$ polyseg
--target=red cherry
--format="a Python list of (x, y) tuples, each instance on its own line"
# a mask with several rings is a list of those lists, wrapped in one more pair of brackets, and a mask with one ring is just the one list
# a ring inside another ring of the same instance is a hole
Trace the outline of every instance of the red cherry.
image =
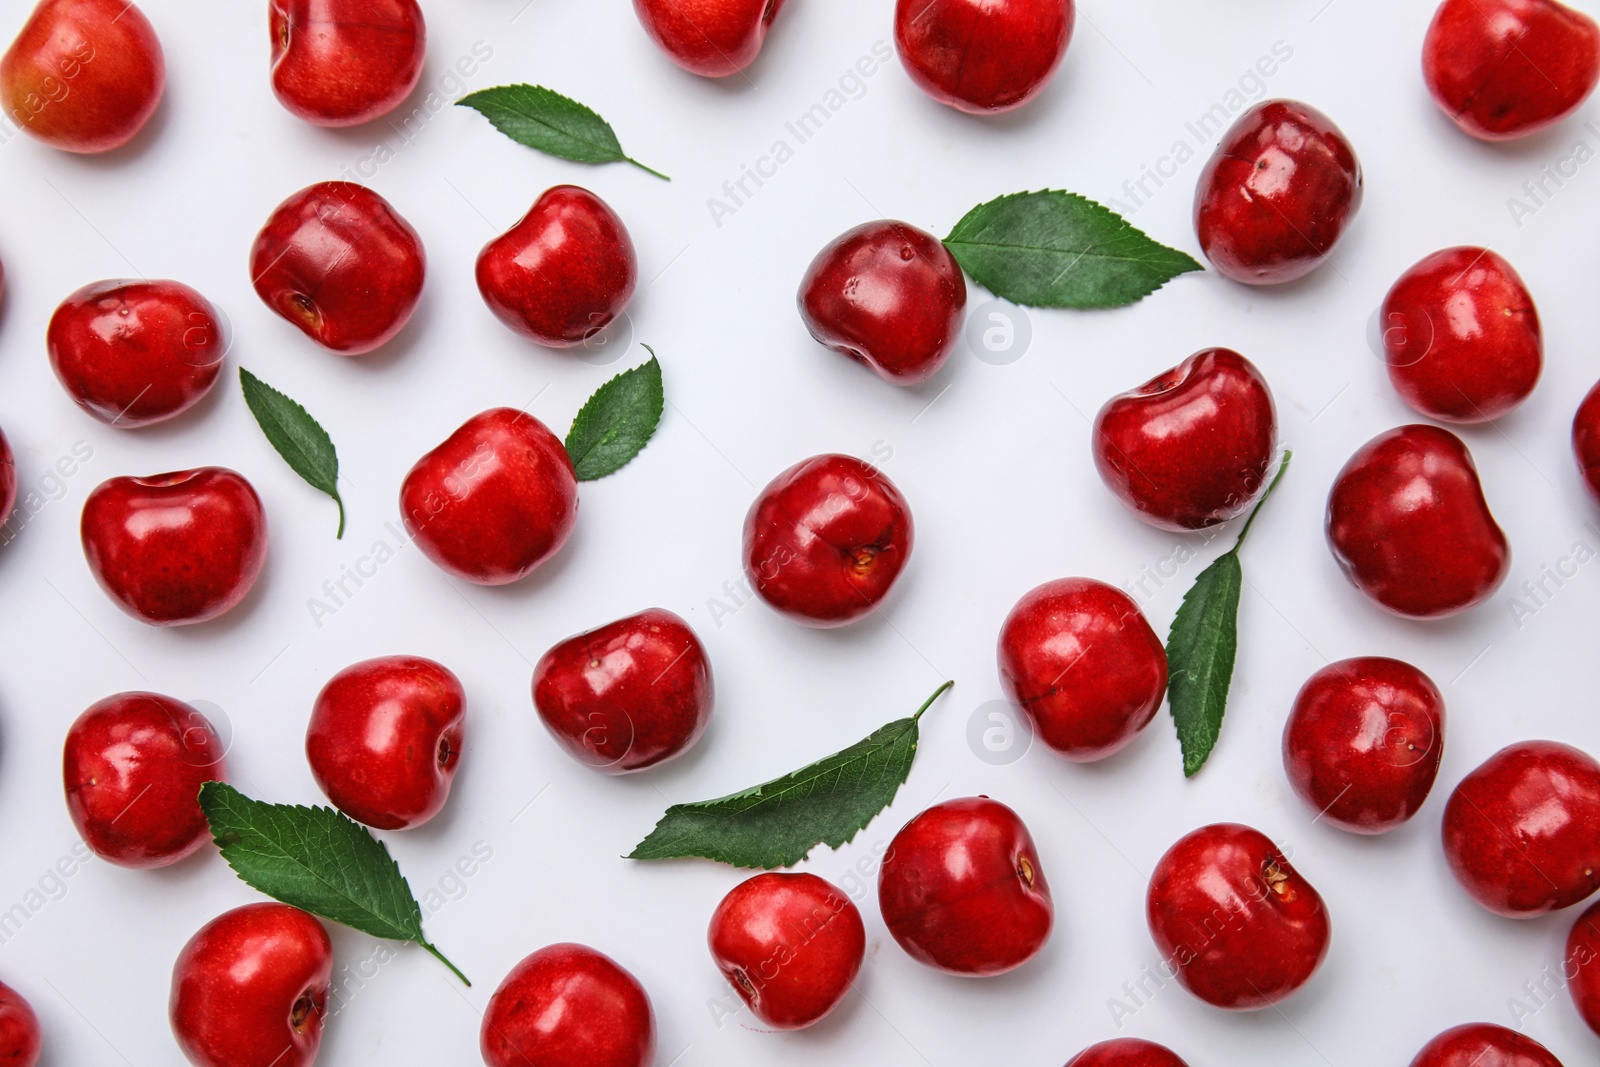
[(161, 46), (149, 21), (130, 0), (41, 0), (0, 61), (0, 103), (14, 123), (53, 147), (76, 153), (96, 153), (116, 149), (133, 138), (156, 110), (164, 88), (165, 68)]
[(1053, 901), (1030, 833), (1012, 809), (985, 796), (948, 801), (931, 807), (906, 824), (894, 838), (879, 870), (879, 906), (889, 931), (904, 950), (921, 963), (953, 974), (991, 976), (1013, 970), (1036, 955), (1048, 939), (1053, 923)]
[(549, 188), (511, 229), (486, 244), (476, 262), (477, 285), (487, 306), (510, 329), (544, 346), (564, 348), (580, 345), (604, 329), (628, 306), (637, 284), (637, 261), (632, 241), (621, 219), (599, 196), (577, 186), (566, 185)]
[(815, 257), (802, 280), (799, 296), (800, 315), (815, 340), (861, 363), (885, 380), (895, 384), (914, 384), (933, 376), (945, 363), (959, 334), (966, 302), (966, 285), (959, 263), (936, 237), (900, 221), (878, 221), (857, 226), (834, 240)]
[(724, 976), (759, 1019), (778, 1030), (792, 1030), (810, 1026), (831, 1012), (849, 991), (863, 963), (866, 935), (858, 909), (844, 893), (820, 877), (806, 873), (765, 873), (749, 879), (731, 890), (712, 914), (708, 936), (711, 955)]
[(268, 901), (228, 910), (201, 928), (186, 944), (174, 964), (169, 1005), (170, 1026), (182, 1052), (195, 1067), (266, 1067), (311, 1067), (317, 1057), (332, 969), (332, 946), (325, 929), (313, 916), (283, 904)]
[(1460, 782), (1446, 805), (1442, 826), (1445, 855), (1458, 881), (1485, 909), (1510, 918), (1527, 918), (1574, 905), (1600, 889), (1600, 763), (1576, 748), (1550, 741), (1529, 741), (1503, 748)]
[(250, 271), (256, 292), (269, 307), (320, 345), (343, 355), (355, 356), (374, 350), (393, 338), (409, 319), (420, 299), (426, 268), (424, 249), (416, 232), (378, 193), (352, 182), (335, 181), (313, 184), (287, 199), (274, 210), (253, 244)]
[(677, 65), (695, 74), (715, 78), (724, 77), (740, 72), (752, 64), (760, 51), (766, 35), (784, 0), (634, 0), (635, 11), (643, 28), (660, 49)]
[(1575, 111), (1600, 82), (1600, 27), (1587, 15), (1553, 0), (1447, 0), (1439, 6), (1425, 38), (1422, 57), (1424, 78), (1438, 106), (1463, 130), (1476, 138), (1493, 141), (1521, 137), (1551, 125)]
[(1362, 657), (1335, 662), (1314, 673), (1297, 694), (1282, 741), (1284, 765), (1292, 788), (1313, 811), (1337, 827), (1359, 834), (1382, 834), (1410, 820), (1426, 801), (1436, 779), (1444, 748), (1444, 707), (1442, 695), (1429, 677), (1408, 663), (1381, 657)]
[(270, 0), (271, 86), (280, 103), (293, 114), (316, 125), (335, 127), (355, 125), (381, 117), (400, 105), (418, 82), (424, 60), (426, 32), (422, 12), (416, 0)]
[(406, 476), (399, 496), (405, 527), (427, 557), (449, 573), (478, 584), (502, 585), (522, 578), (563, 547), (576, 522), (578, 501), (576, 475), (563, 443), (537, 419), (517, 409), (494, 408), (471, 418), (439, 446), (421, 457)]
[(200, 293), (176, 281), (106, 281), (90, 284), (72, 293), (54, 312), (47, 331), (47, 348), (53, 369), (67, 392), (84, 411), (110, 425), (131, 428), (163, 421), (189, 408), (209, 392), (218, 376), (227, 346), (216, 310)]
[(1538, 313), (1522, 280), (1509, 263), (1491, 251), (1476, 247), (1454, 247), (1428, 256), (1405, 273), (1388, 292), (1381, 313), (1389, 377), (1407, 404), (1426, 416), (1452, 423), (1477, 423), (1496, 418), (1516, 407), (1533, 391), (1542, 371), (1543, 347)]
[(226, 781), (225, 746), (207, 717), (185, 702), (150, 692), (126, 692), (100, 700), (83, 712), (68, 730), (64, 749), (63, 775), (68, 811), (78, 832), (96, 855), (125, 868), (154, 868), (170, 865), (192, 854), (211, 840), (208, 822), (197, 801), (201, 785), (210, 780)]
[(1579, 918), (1570, 932), (1563, 964), (1563, 975), (1567, 980), (1569, 993), (1582, 1019), (1596, 1034), (1600, 1036), (1600, 901), (1589, 907)]
[(1155, 1043), (1133, 1038), (1107, 1040), (1085, 1049), (1067, 1063), (1066, 1067), (1187, 1067), (1186, 1063), (1172, 1051)]
[(1086, 578), (1067, 578), (1046, 583), (1025, 594), (1003, 623), (998, 644), (999, 671), (1006, 696), (1027, 715), (1039, 739), (1069, 760), (1084, 762), (1104, 758), (1125, 747), (1153, 719), (1166, 691), (1168, 668), (1164, 647), (1131, 597), (1108, 585)]
[(13, 989), (0, 982), (0, 1063), (8, 1067), (35, 1067), (41, 1055), (42, 1038), (38, 1019), (28, 1002)]
[(696, 743), (709, 723), (714, 701), (714, 685), (705, 649), (688, 624), (678, 616), (662, 609), (651, 609), (565, 640), (546, 652), (535, 667), (532, 686), (535, 709), (553, 737), (580, 763), (608, 774), (630, 773), (676, 758)]
[(646, 1067), (654, 1061), (655, 1027), (650, 1001), (635, 978), (607, 956), (578, 944), (557, 944), (535, 951), (512, 969), (491, 998), (481, 1028), (481, 1052), (487, 1067)]
[(315, 702), (306, 737), (306, 753), (315, 780), (336, 807), (355, 820), (382, 830), (401, 830), (421, 825), (437, 814), (447, 800), (461, 755), (466, 696), (455, 674), (434, 661), (414, 656), (389, 656), (362, 661), (339, 672), (322, 689)]
[(1260, 103), (1244, 113), (1227, 132), (1199, 178), (1195, 204), (1195, 226), (1203, 252), (1220, 273), (1236, 281), (1254, 285), (1283, 284), (1308, 274), (1329, 255), (1362, 202), (1361, 166), (1341, 130), (1322, 112), (1295, 101), (1273, 100)]
[(109, 479), (92, 490), (84, 505), (80, 526), (84, 555), (99, 585), (116, 604), (133, 617), (155, 625), (181, 625), (211, 620), (234, 608), (252, 589), (264, 564), (267, 550), (267, 523), (259, 497), (243, 476), (222, 467), (206, 467), (143, 478), (123, 477)]
[(998, 113), (1021, 107), (1040, 93), (1062, 61), (1073, 33), (1076, 9), (1072, 0), (898, 0), (895, 15), (895, 40), (900, 57), (914, 83), (935, 100), (972, 114)]
[(1494, 1024), (1478, 1023), (1459, 1026), (1439, 1034), (1424, 1047), (1411, 1062), (1410, 1067), (1562, 1067), (1561, 1062), (1543, 1046), (1518, 1032)]
[(1216, 525), (1245, 512), (1262, 488), (1276, 445), (1276, 415), (1271, 393), (1258, 369), (1240, 354), (1226, 348), (1209, 348), (1195, 354), (1134, 390), (1113, 397), (1100, 409), (1093, 426), (1094, 461), (1103, 481), (1139, 518), (1164, 530), (1187, 531)]
[(819, 627), (843, 626), (869, 613), (886, 596), (911, 554), (914, 527), (908, 505), (896, 487), (878, 469), (853, 457), (827, 453), (804, 461), (779, 474), (761, 493), (746, 516), (743, 538), (745, 571), (757, 593), (776, 610), (804, 624)]
[(1148, 886), (1147, 917), (1154, 943), (1182, 985), (1205, 1003), (1228, 1010), (1259, 1010), (1291, 996), (1314, 974), (1330, 948), (1330, 920), (1318, 893), (1264, 834), (1238, 824), (1215, 824), (1195, 830), (1178, 841), (1159, 861)]
[(17, 486), (14, 457), (8, 441), (4, 434), (0, 431), (0, 527), (9, 520), (14, 507), (17, 493)]
[(1591, 495), (1596, 501), (1600, 503), (1600, 382), (1586, 396), (1575, 415), (1572, 431), (1573, 448), (1580, 472)]
[(1408, 425), (1380, 434), (1357, 451), (1341, 470), (1329, 495), (1326, 522), (1327, 539), (1335, 558), (1351, 583), (1380, 605), (1397, 614), (1415, 618), (1438, 618), (1455, 614), (1484, 601), (1501, 585), (1509, 569), (1510, 552), (1506, 537), (1489, 511), (1473, 460), (1462, 441), (1448, 430), (1426, 425)]

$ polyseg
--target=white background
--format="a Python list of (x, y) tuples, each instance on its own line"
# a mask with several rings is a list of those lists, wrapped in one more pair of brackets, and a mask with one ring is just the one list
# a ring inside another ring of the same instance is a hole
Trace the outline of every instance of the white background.
[[(1194, 1064), (1402, 1065), (1437, 1030), (1472, 1019), (1512, 1022), (1507, 1001), (1559, 959), (1572, 914), (1517, 924), (1481, 911), (1450, 880), (1436, 829), (1447, 789), (1504, 743), (1545, 736), (1599, 751), (1593, 621), (1599, 566), (1585, 565), (1529, 617), (1513, 616), (1515, 588), (1600, 536), (1568, 451), (1570, 415), (1594, 377), (1598, 163), (1589, 163), (1518, 227), (1506, 200), (1572, 151), (1600, 102), (1550, 133), (1504, 148), (1471, 142), (1434, 110), (1417, 69), (1431, 3), (1335, 0), (1088, 3), (1062, 70), (1041, 98), (1018, 114), (985, 121), (925, 99), (892, 59), (736, 213), (715, 226), (706, 201), (757, 159), (893, 29), (890, 1), (790, 0), (750, 76), (713, 84), (681, 72), (652, 47), (625, 0), (473, 0), (429, 4), (429, 60), (417, 98), (527, 80), (568, 92), (611, 119), (627, 150), (675, 179), (555, 161), (509, 142), (468, 109), (443, 107), (409, 143), (388, 124), (335, 133), (297, 122), (270, 95), (265, 4), (147, 1), (170, 67), (162, 109), (136, 143), (110, 156), (75, 159), (15, 134), (0, 147), (0, 248), (9, 287), (0, 316), (0, 415), (25, 493), (81, 440), (94, 451), (0, 554), (0, 905), (43, 903), (0, 948), (0, 978), (25, 992), (44, 1020), (49, 1066), (180, 1064), (165, 1018), (171, 960), (204, 920), (257, 897), (212, 854), (143, 874), (94, 861), (34, 898), (42, 876), (78, 842), (62, 802), (58, 758), (67, 724), (93, 700), (139, 687), (211, 702), (228, 725), (234, 781), (268, 800), (320, 802), (301, 749), (312, 697), (333, 672), (364, 657), (403, 651), (436, 657), (461, 675), (471, 699), (467, 749), (448, 809), (423, 830), (385, 836), (417, 892), (453, 890), (426, 928), (477, 984), (464, 991), (434, 959), (407, 948), (364, 983), (379, 942), (335, 928), (336, 966), (352, 996), (325, 1029), (324, 1064), (475, 1062), (480, 1012), (503, 974), (526, 953), (559, 939), (591, 943), (631, 968), (654, 998), (662, 1064), (1060, 1064), (1092, 1041), (1131, 1033), (1167, 1042)], [(1198, 254), (1188, 216), (1205, 154), (1185, 129), (1281, 41), (1293, 51), (1265, 88), (1321, 107), (1343, 127), (1366, 166), (1366, 202), (1332, 261), (1301, 284), (1263, 292), (1196, 274), (1121, 312), (1034, 311), (1024, 358), (1000, 367), (961, 351), (931, 384), (896, 390), (809, 340), (793, 308), (797, 280), (817, 249), (848, 226), (887, 214), (943, 234), (971, 205), (1009, 191), (1056, 186), (1108, 201), (1181, 139), (1200, 151), (1133, 218), (1156, 238)], [(968, 719), (999, 695), (992, 644), (1009, 606), (1035, 583), (1076, 573), (1127, 584), (1189, 544), (1195, 558), (1147, 600), (1150, 622), (1163, 634), (1188, 582), (1219, 548), (1143, 527), (1106, 493), (1091, 467), (1087, 419), (1103, 401), (1203, 347), (1222, 344), (1253, 358), (1271, 381), (1294, 466), (1251, 536), (1235, 689), (1223, 740), (1201, 776), (1186, 782), (1166, 712), (1127, 752), (1098, 766), (1069, 766), (1041, 748), (1009, 766), (989, 766), (968, 748)], [(411, 462), (483, 407), (523, 404), (561, 433), (584, 398), (627, 361), (601, 367), (518, 340), (484, 309), (471, 278), (475, 252), (556, 182), (584, 183), (617, 208), (638, 244), (642, 280), (631, 325), (662, 356), (669, 406), (655, 443), (620, 475), (583, 487), (579, 529), (558, 558), (514, 588), (456, 584), (408, 547), (317, 627), (307, 601), (392, 534), (398, 485)], [(1323, 545), (1322, 503), (1344, 459), (1377, 431), (1411, 420), (1367, 343), (1368, 322), (1392, 279), (1422, 255), (1459, 242), (1492, 245), (1523, 272), (1548, 331), (1545, 381), (1518, 413), (1465, 434), (1515, 552), (1508, 586), (1468, 617), (1429, 626), (1388, 618), (1345, 583)], [(899, 802), (838, 855), (822, 849), (806, 867), (855, 891), (869, 932), (861, 983), (831, 1019), (783, 1037), (712, 1010), (729, 996), (703, 945), (706, 919), (741, 873), (700, 861), (646, 866), (620, 860), (670, 802), (715, 796), (794, 768), (911, 711), (945, 677), (958, 685), (927, 717), (923, 751)], [(1107, 1002), (1157, 958), (1142, 916), (1146, 873), (1180, 834), (1211, 820), (1247, 821), (1282, 842), (1328, 902), (1336, 933), (1326, 966), (1282, 1011), (1229, 1016), (1169, 985), (1118, 1027)], [(1056, 901), (1058, 929), (1040, 958), (998, 980), (958, 980), (916, 965), (887, 938), (870, 885), (874, 850), (932, 800), (985, 792), (1014, 806), (1034, 832)], [(740, 522), (757, 489), (787, 465), (824, 450), (875, 457), (913, 504), (917, 548), (882, 617), (836, 633), (804, 630), (756, 603), (714, 620), (710, 601), (740, 576)], [(83, 562), (76, 527), (83, 496), (101, 479), (205, 464), (238, 468), (264, 497), (273, 533), (269, 563), (255, 595), (217, 624), (159, 631), (126, 618), (98, 591)], [(331, 356), (270, 313), (249, 288), (246, 251), (272, 206), (302, 186), (358, 166), (384, 141), (394, 154), (368, 181), (423, 234), (431, 269), (420, 312), (397, 341), (364, 361)], [(1330, 659), (1388, 653), (1415, 662), (1443, 687), (1451, 716), (1440, 786), (1413, 825), (1374, 841), (1318, 824), (1288, 790), (1277, 749), (1283, 720), (1299, 683)], [(531, 712), (530, 665), (557, 639), (654, 604), (686, 615), (710, 648), (720, 695), (714, 725), (695, 752), (671, 766), (623, 781), (595, 776), (557, 750)], [(191, 282), (227, 311), (235, 335), (226, 378), (200, 408), (167, 427), (120, 433), (81, 414), (51, 377), (42, 343), (49, 314), (66, 293), (96, 278), (140, 275)], [(337, 542), (333, 506), (295, 478), (255, 429), (233, 382), (241, 363), (305, 403), (338, 442), (351, 527)], [(1595, 1062), (1597, 1045), (1563, 995), (1524, 1025), (1570, 1065)], [(463, 85), (442, 79), (480, 41), (493, 53)], [(476, 846), (493, 856), (459, 883), (448, 872)], [(5, 34), (25, 17), (10, 0)]]

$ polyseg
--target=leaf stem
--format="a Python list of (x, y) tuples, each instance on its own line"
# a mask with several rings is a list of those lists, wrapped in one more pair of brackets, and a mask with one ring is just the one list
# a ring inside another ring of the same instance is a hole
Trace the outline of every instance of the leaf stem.
[(670, 177), (630, 157), (624, 156), (625, 161), (644, 171), (665, 181), (671, 181)]
[(953, 680), (948, 680), (943, 683), (923, 704), (913, 716), (913, 722), (919, 721), (922, 716), (935, 701), (955, 684)]
[(418, 939), (417, 944), (442, 963), (470, 989), (472, 983), (460, 970), (431, 943), (422, 939)]
[(344, 506), (341, 498), (337, 493), (332, 496), (336, 503), (338, 510), (338, 516), (339, 520), (336, 535), (336, 539), (342, 539), (345, 530), (346, 518)]
[(1293, 452), (1286, 449), (1277, 472), (1260, 499), (1255, 505), (1240, 532), (1233, 548), (1229, 551), (1236, 554), (1244, 542), (1258, 513), (1279, 483), (1289, 467)]

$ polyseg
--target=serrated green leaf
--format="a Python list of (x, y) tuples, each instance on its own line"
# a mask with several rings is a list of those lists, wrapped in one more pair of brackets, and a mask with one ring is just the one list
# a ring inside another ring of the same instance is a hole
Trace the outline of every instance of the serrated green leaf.
[(1237, 655), (1237, 618), (1243, 583), (1240, 550), (1259, 511), (1288, 468), (1292, 453), (1286, 451), (1274, 478), (1252, 510), (1232, 548), (1203, 570), (1186, 594), (1170, 628), (1166, 648), (1169, 670), (1168, 700), (1183, 754), (1185, 777), (1192, 777), (1204, 765), (1220, 736)]
[(471, 982), (423, 936), (421, 909), (388, 849), (367, 830), (341, 813), (330, 808), (272, 804), (253, 800), (223, 782), (207, 781), (201, 788), (199, 802), (223, 857), (240, 878), (255, 889), (282, 902), (380, 938), (415, 942), (450, 968), (467, 985)]
[(520, 144), (571, 161), (595, 164), (614, 162), (626, 162), (667, 181), (667, 176), (640, 163), (625, 154), (613, 129), (600, 115), (585, 105), (544, 87), (526, 84), (515, 84), (484, 89), (469, 94), (456, 103), (479, 111), (501, 132)]
[(1193, 257), (1154, 241), (1110, 209), (1074, 193), (1054, 190), (1010, 194), (972, 208), (956, 225), (944, 242), (969, 276), (989, 290), (1016, 304), (1041, 307), (1108, 308), (1134, 304), (1180, 274), (1204, 269)]
[(590, 481), (610, 475), (628, 463), (646, 446), (657, 429), (664, 410), (664, 392), (660, 366), (652, 349), (645, 345), (651, 360), (618, 375), (600, 387), (578, 412), (565, 441), (578, 481)]
[(918, 748), (920, 717), (954, 682), (945, 682), (912, 717), (891, 722), (858, 743), (795, 772), (720, 799), (672, 806), (628, 858), (642, 860), (701, 857), (743, 868), (770, 869), (793, 866), (821, 843), (836, 849), (848, 842), (889, 805), (908, 776)]
[(344, 506), (337, 487), (339, 464), (336, 449), (328, 433), (299, 403), (261, 380), (245, 368), (240, 367), (240, 384), (247, 406), (269, 442), (294, 471), (311, 486), (332, 498), (338, 507), (339, 521), (336, 537), (342, 538), (345, 524)]

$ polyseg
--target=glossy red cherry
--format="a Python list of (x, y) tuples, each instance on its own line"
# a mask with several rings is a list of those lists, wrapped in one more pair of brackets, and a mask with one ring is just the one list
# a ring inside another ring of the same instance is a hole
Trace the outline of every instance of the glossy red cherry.
[(1266, 380), (1249, 360), (1227, 348), (1202, 350), (1137, 388), (1112, 398), (1099, 411), (1093, 427), (1093, 456), (1103, 482), (1141, 519), (1164, 530), (1185, 531), (1213, 526), (1245, 512), (1261, 490), (1276, 447), (1276, 413)]
[(757, 593), (776, 610), (804, 624), (820, 627), (842, 626), (870, 613), (889, 591), (910, 556), (913, 543), (911, 510), (897, 488), (878, 469), (853, 457), (827, 453), (804, 461), (783, 472), (762, 491), (746, 517), (743, 534), (745, 571)]
[(1490, 250), (1476, 247), (1455, 247), (1430, 255), (1408, 270), (1389, 291), (1382, 308), (1381, 317), (1389, 378), (1406, 403), (1424, 415), (1449, 423), (1475, 423), (1497, 418), (1519, 405), (1534, 389), (1543, 366), (1543, 346), (1538, 312), (1521, 278), (1507, 261)]
[(1026, 714), (1040, 740), (1071, 761), (1090, 761), (1104, 758), (1125, 747), (1148, 725), (1163, 701), (1169, 674), (1164, 647), (1131, 597), (1106, 584), (1086, 578), (1068, 578), (1045, 583), (1026, 594), (1011, 611), (1002, 626), (998, 644), (999, 671), (1006, 696)]
[(1543, 1046), (1534, 1040), (1508, 1028), (1489, 1023), (1477, 1023), (1459, 1026), (1441, 1033), (1425, 1045), (1411, 1062), (1410, 1067), (1562, 1067), (1561, 1062)]
[(1596, 1034), (1600, 1036), (1600, 902), (1588, 908), (1579, 918), (1570, 932), (1564, 957), (1562, 973), (1567, 982), (1568, 991), (1581, 1018)]
[(1485, 500), (1474, 462), (1462, 441), (1448, 430), (1426, 425), (1407, 425), (1380, 434), (1358, 450), (1340, 471), (1329, 496), (1326, 520), (1327, 540), (1337, 562), (1354, 585), (1380, 605), (1397, 614), (1415, 618), (1437, 618), (1456, 614), (1484, 601), (1501, 585), (1510, 567), (1510, 549)]
[(42, 1039), (38, 1019), (28, 1002), (13, 989), (0, 982), (0, 1063), (8, 1067), (35, 1067), (41, 1055)]
[(271, 0), (268, 13), (271, 38), (271, 84), (277, 99), (294, 115), (320, 126), (341, 127), (367, 122), (393, 111), (407, 97), (418, 81), (424, 60), (426, 31), (422, 12), (416, 0)]
[(1346, 138), (1327, 116), (1303, 103), (1273, 99), (1250, 108), (1232, 125), (1202, 173), (1196, 191), (1195, 226), (1203, 252), (1220, 273), (1236, 281), (1256, 285), (1279, 284), (1305, 276), (1327, 258), (1360, 207), (1363, 186), (1361, 166)]
[(353, 819), (381, 830), (401, 830), (421, 825), (436, 815), (446, 802), (462, 751), (466, 696), (457, 677), (442, 665), (418, 656), (387, 656), (359, 662), (339, 672), (324, 687), (316, 698), (306, 737), (306, 753), (315, 780), (334, 805)]
[(47, 348), (52, 367), (67, 392), (82, 409), (109, 425), (132, 428), (163, 421), (191, 407), (212, 389), (222, 364), (227, 344), (214, 307), (197, 291), (178, 282), (107, 280), (77, 289), (56, 309), (47, 329)]
[(623, 221), (596, 195), (577, 186), (566, 185), (549, 188), (511, 229), (486, 244), (476, 262), (477, 285), (489, 309), (512, 330), (543, 345), (562, 349), (585, 343), (623, 313), (636, 289), (638, 270), (634, 247)]
[(1529, 741), (1505, 747), (1461, 780), (1445, 807), (1442, 832), (1446, 857), (1460, 885), (1488, 910), (1512, 918), (1527, 918), (1574, 905), (1600, 889), (1600, 763), (1576, 748), (1550, 741)]
[(609, 957), (578, 944), (557, 944), (535, 951), (513, 968), (490, 999), (481, 1028), (481, 1052), (487, 1067), (648, 1067), (654, 1062), (655, 1026), (650, 1002), (639, 981)]
[(1156, 946), (1183, 986), (1204, 1002), (1228, 1010), (1258, 1010), (1288, 998), (1311, 978), (1328, 952), (1331, 930), (1330, 919), (1319, 894), (1264, 834), (1239, 824), (1215, 824), (1195, 830), (1178, 841), (1159, 861), (1149, 884), (1146, 916)]
[(317, 1057), (332, 969), (332, 946), (323, 925), (309, 914), (278, 902), (245, 905), (222, 914), (201, 928), (182, 949), (174, 965), (169, 1003), (170, 1026), (182, 1052), (195, 1067), (311, 1067)]
[(913, 81), (933, 99), (969, 113), (982, 114), (1008, 111), (1026, 104), (1040, 93), (1062, 61), (1073, 33), (1076, 9), (1072, 0), (897, 0), (895, 17), (895, 40), (900, 57)]
[(580, 763), (609, 774), (630, 773), (673, 759), (695, 745), (709, 723), (714, 703), (714, 683), (705, 649), (688, 624), (676, 614), (660, 609), (650, 609), (562, 641), (543, 655), (534, 669), (532, 688), (536, 711), (553, 737)]
[(16, 501), (17, 487), (14, 456), (8, 441), (3, 432), (0, 432), (0, 526), (4, 525), (11, 515)]
[(937, 803), (906, 824), (893, 838), (879, 873), (879, 904), (886, 925), (897, 942), (913, 959), (941, 970), (962, 975), (991, 976), (1017, 968), (1037, 954), (1047, 941), (1053, 925), (1053, 902), (1031, 835), (1014, 810), (984, 796)]
[(1579, 469), (1589, 493), (1596, 501), (1600, 503), (1600, 382), (1586, 396), (1575, 415), (1572, 431), (1572, 445)]
[(799, 294), (800, 315), (815, 340), (865, 365), (883, 379), (895, 384), (914, 384), (933, 376), (945, 363), (959, 336), (967, 296), (963, 271), (946, 247), (934, 236), (903, 222), (885, 220), (863, 224), (836, 238), (817, 255), (804, 275)]
[(1081, 1052), (1067, 1063), (1066, 1067), (1187, 1067), (1186, 1063), (1174, 1053), (1163, 1046), (1151, 1042), (1133, 1038), (1110, 1040), (1098, 1043)]
[(695, 74), (716, 78), (729, 76), (747, 68), (759, 54), (766, 35), (785, 0), (634, 0), (634, 9), (643, 28), (660, 49), (679, 66)]
[(83, 712), (68, 730), (63, 754), (63, 778), (69, 815), (82, 838), (95, 854), (117, 865), (132, 868), (154, 868), (170, 865), (194, 853), (211, 840), (208, 822), (198, 803), (199, 787), (209, 780), (227, 781), (224, 744), (205, 715), (185, 702), (150, 692), (126, 692), (100, 700)]
[(253, 243), (250, 272), (256, 292), (269, 307), (321, 346), (351, 357), (375, 350), (396, 335), (408, 321), (420, 299), (426, 268), (425, 253), (416, 231), (378, 193), (352, 182), (335, 181), (313, 184), (287, 199), (275, 209)]
[(1284, 765), (1292, 788), (1319, 817), (1342, 829), (1361, 834), (1379, 834), (1394, 829), (1414, 816), (1426, 800), (1435, 782), (1444, 748), (1444, 702), (1439, 690), (1425, 674), (1407, 663), (1383, 657), (1360, 657), (1332, 663), (1313, 674), (1299, 691), (1291, 710), (1282, 741)]
[(714, 912), (707, 935), (711, 954), (722, 974), (761, 1021), (781, 1031), (808, 1027), (830, 1013), (849, 991), (863, 963), (866, 933), (858, 909), (842, 891), (823, 879), (808, 873), (765, 873), (749, 879), (730, 891)]
[(576, 475), (563, 443), (537, 419), (517, 409), (495, 407), (468, 420), (438, 447), (421, 457), (406, 476), (399, 496), (404, 525), (425, 555), (447, 572), (480, 585), (502, 585), (523, 578), (562, 547), (576, 523), (578, 501)]
[(76, 153), (97, 153), (117, 148), (131, 140), (151, 117), (161, 99), (165, 77), (164, 56), (153, 28), (139, 8), (127, 0), (41, 0), (0, 61), (0, 102), (8, 119), (53, 147)]
[(155, 625), (178, 625), (208, 621), (235, 607), (250, 592), (265, 563), (268, 527), (259, 497), (243, 476), (222, 467), (206, 467), (144, 478), (122, 477), (109, 479), (92, 490), (84, 505), (80, 526), (85, 558), (99, 585), (116, 604), (133, 617)]
[(1493, 141), (1521, 137), (1551, 125), (1575, 111), (1600, 82), (1600, 28), (1590, 16), (1553, 0), (1445, 0), (1436, 12), (1423, 44), (1423, 76), (1438, 106), (1463, 130), (1476, 138)]

